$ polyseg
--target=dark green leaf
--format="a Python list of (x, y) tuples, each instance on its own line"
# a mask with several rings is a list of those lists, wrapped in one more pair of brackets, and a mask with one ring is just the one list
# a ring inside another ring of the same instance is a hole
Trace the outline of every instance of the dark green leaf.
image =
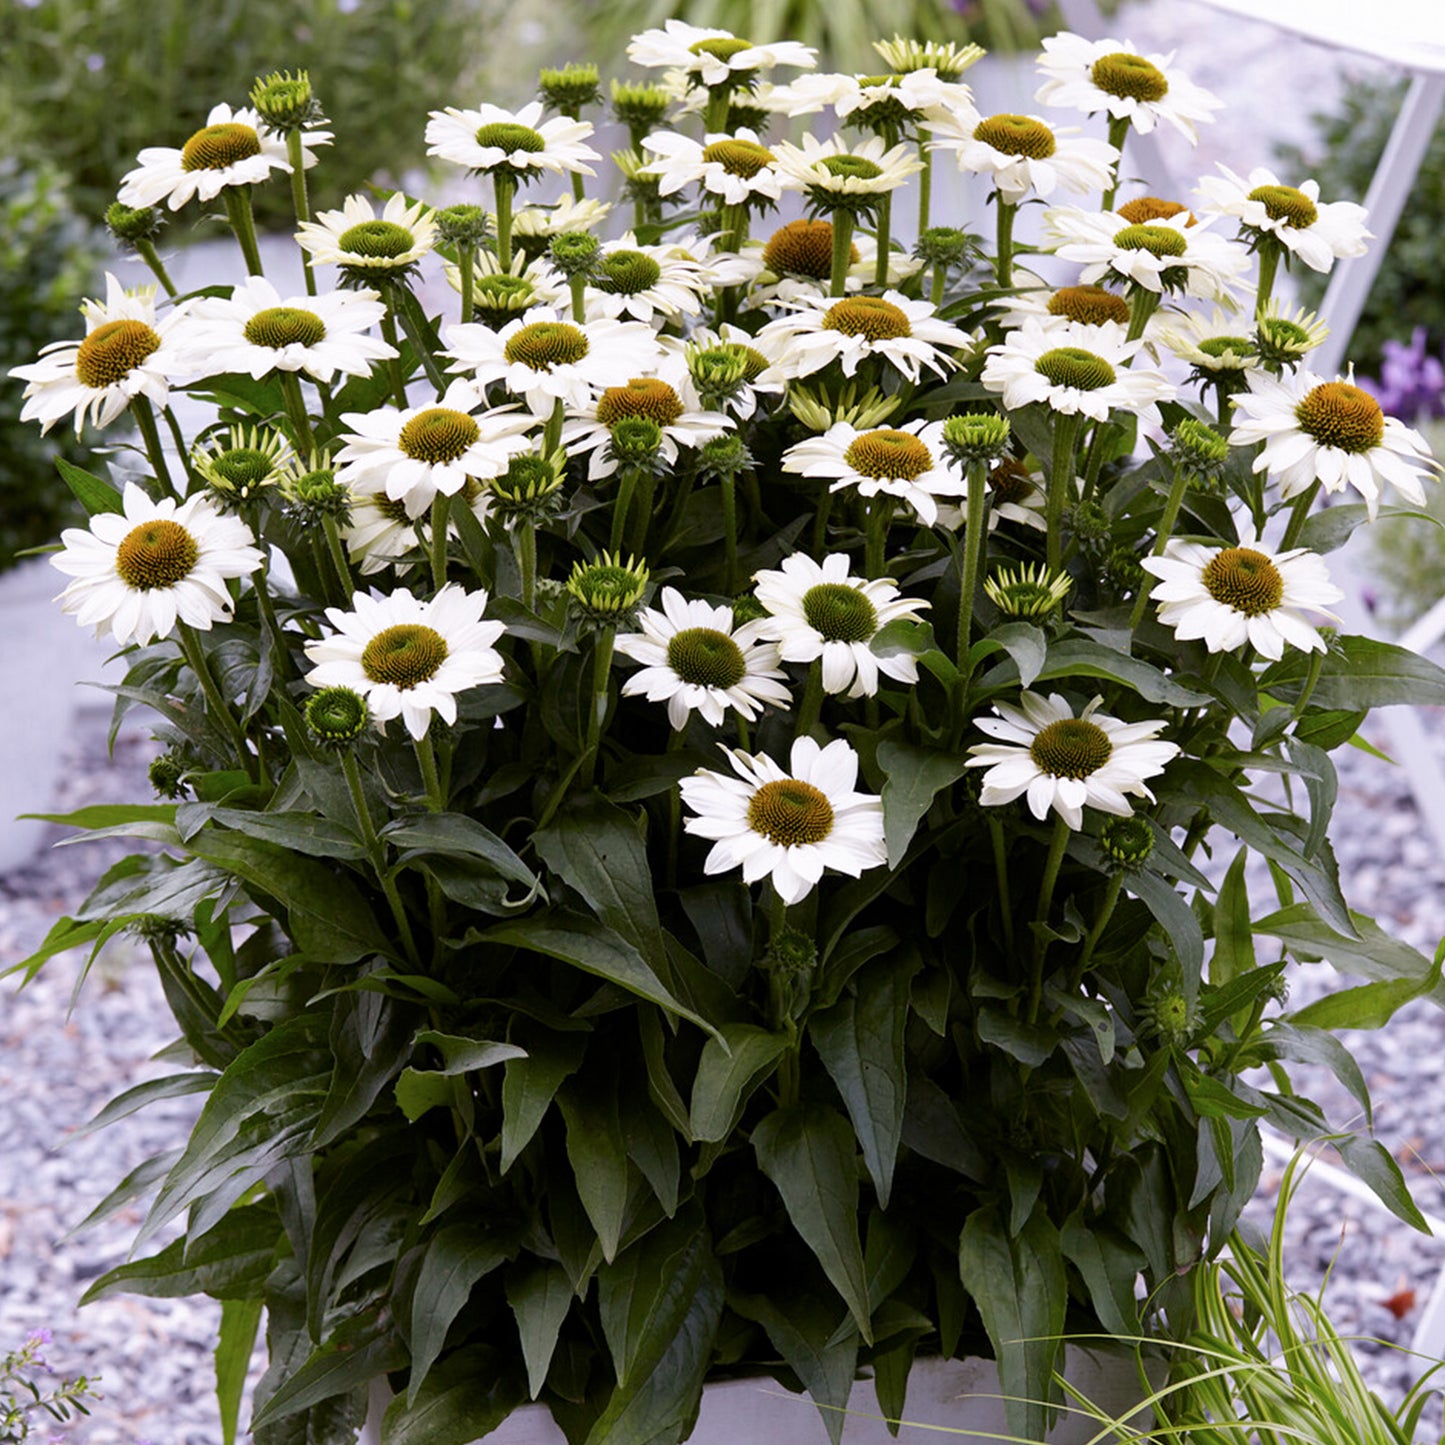
[(567, 1084), (559, 1091), (558, 1100), (566, 1125), (566, 1148), (579, 1196), (600, 1243), (605, 1260), (615, 1259), (623, 1227), (630, 1189), (626, 1148), (615, 1093), (575, 1082)]
[(889, 867), (896, 868), (905, 854), (919, 822), (928, 810), (939, 790), (954, 783), (964, 774), (967, 760), (961, 754), (927, 750), (889, 737), (878, 744), (877, 761), (886, 775), (882, 796)]
[[(1208, 706), (1211, 700), (1208, 696), (1186, 688), (1146, 662), (1091, 641), (1071, 639), (1049, 646), (1046, 660), (1036, 680), (1047, 681), (1075, 678), (1102, 678), (1118, 682), (1130, 688), (1147, 701), (1178, 707)], [(1018, 684), (1018, 665), (1011, 659), (990, 670), (981, 680), (981, 687), (990, 692), (1006, 690)]]
[[(1372, 638), (1348, 635), (1337, 638), (1326, 655), (1310, 701), (1316, 707), (1328, 710), (1360, 710), (1392, 705), (1445, 706), (1445, 669), (1414, 651)], [(1282, 661), (1274, 664), (1261, 676), (1260, 687), (1289, 702), (1298, 694), (1309, 665), (1309, 655), (1291, 650)]]
[(1256, 964), (1248, 895), (1245, 880), (1245, 867), (1249, 849), (1243, 846), (1236, 854), (1227, 871), (1214, 906), (1214, 927), (1215, 947), (1211, 958), (1210, 979), (1214, 985), (1227, 984), (1237, 977), (1253, 970)]
[(95, 476), (61, 457), (56, 457), (55, 462), (62, 478), (89, 515), (94, 516), (102, 514), (122, 514), (124, 510), (122, 495), (113, 484)]
[(1323, 958), (1340, 972), (1378, 981), (1403, 981), (1422, 986), (1423, 992), (1445, 1006), (1445, 989), (1434, 975), (1434, 966), (1417, 950), (1385, 933), (1374, 921), (1358, 913), (1349, 916), (1357, 937), (1349, 937), (1324, 923), (1310, 905), (1298, 902), (1255, 921), (1255, 931), (1274, 937), (1297, 958)]
[(66, 1136), (64, 1142), (71, 1142), (132, 1114), (154, 1101), (208, 1091), (214, 1086), (218, 1075), (211, 1072), (190, 1072), (148, 1081), (124, 1091), (111, 1100), (87, 1123)]
[(527, 1396), (512, 1359), (486, 1346), (467, 1346), (452, 1353), (432, 1370), (413, 1403), (399, 1394), (387, 1408), (381, 1423), (381, 1445), (473, 1445), (478, 1439), (490, 1435)]
[(1399, 1218), (1424, 1234), (1430, 1234), (1431, 1230), (1413, 1200), (1399, 1165), (1381, 1142), (1356, 1135), (1347, 1135), (1333, 1140), (1346, 1167), (1373, 1190), (1379, 1199)]
[(1095, 1220), (1090, 1226), (1076, 1212), (1065, 1224), (1060, 1235), (1062, 1253), (1079, 1271), (1088, 1290), (1091, 1304), (1105, 1330), (1122, 1339), (1137, 1337), (1142, 1333), (1135, 1293), (1135, 1283), (1145, 1262), (1143, 1255), (1107, 1223)]
[(222, 1428), (223, 1445), (235, 1445), (244, 1390), (263, 1309), (263, 1302), (259, 1297), (252, 1299), (230, 1299), (223, 1301), (216, 1348), (213, 1353), (216, 1382), (216, 1393)]
[(556, 1034), (534, 1037), (529, 1033), (525, 1054), (506, 1061), (502, 1088), (501, 1171), (505, 1174), (535, 1133), (563, 1081), (580, 1066), (585, 1046), (583, 1037), (573, 1034)]
[(541, 888), (534, 874), (505, 842), (475, 820), (458, 813), (439, 813), (421, 817), (409, 817), (383, 830), (385, 838), (409, 858), (437, 854), (447, 857), (475, 860), (486, 863), (502, 878), (520, 885), (529, 896)]
[(752, 1092), (774, 1071), (777, 1061), (790, 1045), (787, 1033), (771, 1032), (752, 1025), (727, 1024), (704, 1045), (694, 1083), (688, 1123), (693, 1140), (722, 1141), (730, 1136)]
[(252, 1418), (251, 1427), (254, 1432), (292, 1413), (366, 1385), (378, 1377), (407, 1365), (407, 1351), (376, 1311), (367, 1311), (344, 1322), (310, 1355), (302, 1366), (279, 1386)]
[(336, 1065), (328, 1094), (318, 1122), (313, 1144), (318, 1149), (334, 1142), (360, 1121), (404, 1065), (412, 1050), (410, 1011), (383, 994), (365, 990), (339, 995), (333, 1005), (330, 1041)]
[(526, 1267), (509, 1270), (506, 1279), (506, 1295), (516, 1320), (527, 1370), (530, 1396), (535, 1400), (545, 1382), (561, 1328), (574, 1297), (571, 1282), (562, 1266), (545, 1261), (539, 1261)]

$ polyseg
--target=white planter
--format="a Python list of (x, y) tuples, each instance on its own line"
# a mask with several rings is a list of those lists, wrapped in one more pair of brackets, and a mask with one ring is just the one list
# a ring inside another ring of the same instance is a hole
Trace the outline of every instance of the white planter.
[[(859, 1380), (854, 1387), (842, 1436), (843, 1445), (944, 1445), (947, 1430), (967, 1439), (1010, 1440), (995, 1363), (982, 1359), (948, 1360), (917, 1360), (910, 1375), (903, 1425), (895, 1438), (887, 1431), (871, 1380)], [(769, 1378), (722, 1381), (706, 1386), (697, 1424), (686, 1445), (830, 1445), (822, 1418), (808, 1396), (792, 1394)], [(1083, 1394), (1114, 1416), (1123, 1416), (1141, 1397), (1133, 1359), (1123, 1352), (1069, 1350), (1065, 1375)], [(568, 1445), (545, 1406), (531, 1404), (514, 1412), (500, 1428), (485, 1437), (485, 1445)], [(1062, 1413), (1046, 1445), (1085, 1445), (1098, 1436), (1099, 1426), (1088, 1418)], [(381, 1445), (380, 1419), (390, 1394), (380, 1381), (360, 1445)]]

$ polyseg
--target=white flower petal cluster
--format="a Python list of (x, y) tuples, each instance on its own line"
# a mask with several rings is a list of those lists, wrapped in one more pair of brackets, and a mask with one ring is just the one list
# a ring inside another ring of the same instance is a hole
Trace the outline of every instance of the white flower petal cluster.
[(659, 245), (641, 245), (631, 230), (618, 240), (603, 245), (586, 287), (586, 310), (588, 319), (628, 319), (660, 325), (675, 318), (699, 316), (703, 308), (703, 299), (716, 283), (707, 262), (694, 253), (700, 249), (706, 257), (712, 248), (687, 235)]
[(57, 599), (79, 625), (93, 628), (97, 637), (110, 633), (118, 644), (145, 644), (170, 635), (178, 621), (203, 631), (231, 617), (233, 602), (226, 582), (252, 574), (265, 561), (248, 526), (237, 517), (221, 513), (199, 492), (179, 504), (173, 497), (154, 502), (140, 486), (130, 482), (123, 492), (121, 512), (95, 514), (88, 529), (68, 528), (62, 534), (63, 550), (51, 558), (51, 564), (72, 579)]
[(639, 173), (657, 178), (661, 196), (668, 196), (689, 185), (699, 184), (705, 192), (720, 198), (724, 205), (741, 205), (757, 199), (776, 203), (786, 185), (775, 154), (751, 128), (740, 127), (734, 134), (708, 133), (702, 143), (674, 131), (657, 131), (643, 139), (643, 149), (656, 157)]
[(282, 296), (265, 277), (253, 276), (233, 288), (230, 298), (208, 297), (196, 301), (185, 337), (186, 359), (195, 371), (208, 373), (241, 372), (258, 379), (277, 371), (303, 371), (316, 380), (329, 383), (336, 375), (368, 376), (374, 362), (397, 356), (396, 350), (382, 338), (363, 334), (382, 320), (386, 307), (372, 290), (339, 290), (317, 295)]
[(469, 592), (449, 583), (426, 601), (403, 589), (386, 596), (356, 592), (352, 599), (352, 611), (329, 607), (325, 613), (335, 632), (321, 640), (306, 642), (306, 655), (315, 665), (305, 678), (314, 688), (344, 686), (364, 696), (373, 719), (381, 726), (400, 715), (410, 736), (418, 740), (426, 734), (434, 712), (450, 725), (457, 720), (457, 693), (503, 680), (503, 658), (493, 645), (505, 630), (503, 624), (481, 620), (489, 598), (485, 590)]
[(857, 202), (861, 198), (887, 195), (923, 169), (914, 147), (901, 142), (888, 149), (880, 136), (871, 136), (853, 144), (837, 133), (824, 142), (811, 134), (804, 134), (801, 148), (783, 140), (774, 147), (778, 168), (791, 188), (804, 191), (818, 204)]
[(1157, 339), (1179, 358), (1204, 373), (1224, 373), (1258, 369), (1259, 358), (1248, 320), (1216, 308), (1208, 316), (1200, 312), (1189, 312), (1168, 317), (1158, 326)]
[(643, 67), (676, 70), (686, 75), (691, 82), (706, 87), (743, 82), (753, 73), (783, 65), (809, 70), (816, 65), (817, 51), (796, 41), (782, 41), (762, 45), (740, 40), (727, 30), (696, 26), (675, 18), (667, 20), (663, 27), (646, 30), (634, 36), (627, 46), (627, 59)]
[(908, 684), (917, 682), (917, 663), (912, 653), (875, 654), (872, 644), (879, 631), (898, 618), (916, 619), (929, 602), (900, 596), (898, 585), (890, 579), (869, 579), (852, 575), (847, 554), (831, 552), (820, 564), (804, 553), (795, 553), (784, 559), (779, 570), (763, 570), (754, 576), (757, 599), (770, 615), (758, 623), (763, 635), (777, 642), (784, 662), (807, 663), (821, 659), (821, 683), (826, 694), (844, 694), (851, 699), (877, 695), (880, 674)]
[(1326, 493), (1336, 494), (1350, 485), (1364, 498), (1372, 519), (1376, 514), (1383, 485), (1388, 483), (1415, 506), (1426, 503), (1421, 480), (1439, 469), (1421, 433), (1382, 413), (1377, 401), (1351, 380), (1327, 381), (1302, 367), (1278, 377), (1256, 370), (1247, 375), (1249, 390), (1233, 396), (1235, 423), (1229, 437), (1230, 445), (1264, 444), (1251, 469), (1279, 481), (1281, 498), (1290, 499), (1319, 481)]
[(1351, 202), (1321, 202), (1319, 183), (1309, 178), (1296, 187), (1287, 186), (1269, 169), (1257, 166), (1245, 178), (1220, 163), (1221, 177), (1202, 177), (1196, 192), (1205, 199), (1207, 210), (1236, 218), (1251, 231), (1268, 234), (1317, 272), (1328, 272), (1336, 259), (1363, 255), (1372, 234), (1366, 229), (1367, 213), (1363, 207)]
[(408, 206), (405, 195), (398, 191), (386, 200), (379, 216), (372, 202), (364, 195), (347, 196), (340, 210), (320, 211), (314, 220), (301, 223), (296, 233), (297, 243), (310, 254), (314, 264), (331, 264), (381, 274), (411, 266), (432, 250), (438, 235), (432, 210), (419, 200)]
[(1142, 55), (1129, 41), (1110, 38), (1092, 41), (1068, 31), (1045, 38), (1036, 66), (1046, 79), (1034, 96), (1039, 102), (1092, 114), (1104, 112), (1117, 119), (1127, 119), (1135, 130), (1147, 135), (1163, 120), (1197, 145), (1197, 124), (1211, 122), (1224, 103), (1173, 67), (1174, 53)]
[(1045, 696), (1024, 690), (1018, 708), (1006, 703), (995, 703), (996, 718), (975, 718), (978, 728), (999, 741), (971, 746), (966, 767), (986, 767), (979, 800), (985, 807), (1005, 804), (1025, 795), (1032, 816), (1043, 822), (1052, 808), (1071, 830), (1081, 830), (1085, 805), (1116, 816), (1131, 816), (1128, 795), (1154, 800), (1144, 780), (1158, 773), (1180, 750), (1177, 744), (1156, 739), (1167, 723), (1163, 720), (1128, 723), (1097, 711), (1103, 699), (1096, 696), (1076, 718), (1067, 700), (1058, 693)]
[[(164, 201), (171, 210), (176, 211), (193, 199), (209, 202), (228, 187), (262, 183), (275, 171), (292, 172), (285, 138), (266, 127), (256, 110), (220, 103), (209, 112), (206, 126), (191, 136), (183, 148), (149, 147), (139, 152), (137, 166), (124, 176), (116, 194), (122, 204), (131, 207), (154, 206)], [(331, 142), (331, 133), (314, 129), (301, 132), (303, 166), (310, 169), (317, 161), (313, 148)]]
[(1325, 651), (1326, 645), (1309, 618), (1313, 615), (1339, 621), (1325, 606), (1341, 599), (1344, 593), (1330, 582), (1324, 559), (1302, 547), (1275, 553), (1256, 540), (1251, 528), (1243, 534), (1237, 547), (1213, 546), (1172, 538), (1162, 555), (1142, 559), (1143, 568), (1158, 579), (1151, 592), (1151, 601), (1158, 605), (1158, 618), (1182, 640), (1203, 639), (1209, 652), (1235, 651), (1249, 642), (1263, 659), (1278, 661), (1287, 645), (1307, 651)]
[(138, 394), (160, 407), (166, 404), (172, 382), (195, 374), (187, 357), (186, 331), (189, 303), (182, 303), (158, 318), (153, 285), (128, 293), (113, 274), (107, 273), (106, 301), (87, 301), (82, 308), (88, 332), (80, 341), (63, 340), (45, 345), (37, 361), (10, 369), (10, 375), (26, 381), (20, 420), (38, 420), (43, 433), (72, 413), (77, 436), (87, 422), (101, 429), (111, 424)]
[(1005, 406), (1012, 410), (1038, 401), (1063, 414), (1082, 414), (1103, 422), (1112, 410), (1127, 410), (1152, 423), (1159, 420), (1157, 402), (1173, 399), (1176, 387), (1157, 369), (1133, 364), (1144, 342), (1127, 340), (1125, 327), (1109, 322), (1095, 326), (1030, 318), (989, 351), (981, 377), (984, 386), (1002, 392)]
[(687, 832), (714, 842), (703, 868), (710, 876), (740, 867), (745, 884), (769, 878), (782, 901), (792, 905), (808, 895), (828, 868), (852, 877), (887, 863), (881, 798), (856, 791), (858, 756), (845, 740), (835, 740), (823, 747), (806, 735), (793, 742), (787, 771), (766, 754), (751, 755), (736, 749), (725, 750), (736, 777), (704, 769), (679, 783), (683, 801), (696, 814), (683, 822)]
[(1107, 189), (1120, 152), (1107, 142), (1078, 135), (1078, 128), (1056, 127), (1036, 116), (1007, 114), (980, 118), (976, 113), (941, 111), (930, 118), (932, 149), (953, 152), (959, 169), (989, 177), (1005, 204), (1018, 205), (1031, 193), (1047, 200), (1059, 187), (1078, 194)]
[(600, 159), (600, 154), (584, 142), (595, 132), (592, 123), (560, 116), (544, 121), (542, 101), (533, 101), (514, 112), (486, 103), (474, 110), (451, 107), (431, 113), (425, 132), (427, 154), (482, 172), (505, 170), (520, 179), (530, 179), (538, 172), (595, 174), (588, 163)]
[(453, 382), (438, 403), (404, 409), (385, 407), (366, 413), (344, 413), (341, 420), (349, 429), (336, 456), (338, 481), (355, 491), (377, 494), (404, 505), (408, 516), (415, 519), (427, 511), (438, 494), (455, 497), (470, 479), (486, 480), (504, 474), (511, 457), (529, 449), (536, 420), (531, 414), (509, 406), (476, 412), (480, 402), (475, 388), (460, 380)]
[(616, 635), (615, 649), (643, 666), (622, 685), (623, 696), (644, 696), (651, 702), (666, 702), (672, 730), (683, 731), (694, 709), (712, 727), (720, 726), (731, 708), (751, 723), (767, 705), (788, 708), (791, 695), (775, 643), (765, 638), (760, 620), (735, 626), (731, 607), (688, 598), (671, 586), (661, 590), (661, 609), (645, 608), (637, 614), (640, 631)]
[(872, 119), (867, 113), (876, 108), (909, 116), (916, 125), (938, 109), (965, 110), (972, 109), (972, 91), (966, 84), (941, 79), (935, 69), (929, 67), (898, 74), (867, 76), (831, 73), (801, 75), (775, 92), (775, 100), (785, 96), (787, 113), (793, 116), (814, 114), (830, 107), (840, 122), (853, 118), (852, 124), (866, 124)]

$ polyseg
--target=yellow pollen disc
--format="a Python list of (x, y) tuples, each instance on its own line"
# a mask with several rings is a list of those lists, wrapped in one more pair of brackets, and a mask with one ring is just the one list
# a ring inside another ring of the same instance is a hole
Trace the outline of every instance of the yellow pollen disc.
[(194, 133), (182, 148), (181, 159), (182, 169), (187, 172), (206, 169), (223, 169), (262, 154), (257, 132), (251, 127), (243, 124), (228, 122), (208, 126)]
[(1027, 157), (1031, 159), (1045, 159), (1055, 154), (1056, 142), (1053, 132), (1042, 122), (1023, 115), (1004, 113), (984, 119), (974, 129), (974, 139), (986, 144), (1002, 154)]
[(1081, 323), (1095, 325), (1107, 322), (1128, 323), (1131, 313), (1129, 303), (1121, 296), (1097, 285), (1081, 285), (1062, 288), (1053, 295), (1047, 304), (1048, 313)]
[(168, 519), (153, 519), (134, 527), (118, 545), (116, 557), (116, 568), (121, 579), (131, 588), (143, 591), (174, 586), (189, 574), (199, 559), (199, 546), (191, 534), (183, 525)]
[(595, 281), (598, 288), (610, 293), (632, 295), (645, 291), (660, 280), (662, 273), (661, 265), (653, 258), (637, 250), (618, 250), (602, 258)]
[(1143, 57), (1129, 52), (1116, 52), (1099, 58), (1091, 67), (1090, 78), (1097, 87), (1111, 95), (1148, 102), (1160, 101), (1168, 92), (1169, 84), (1167, 78), (1157, 67)]
[(726, 173), (745, 179), (752, 179), (766, 166), (776, 161), (774, 154), (765, 147), (745, 140), (728, 139), (708, 144), (702, 151), (704, 162), (720, 165)]
[(245, 339), (253, 345), (271, 349), (280, 349), (292, 344), (308, 347), (318, 344), (326, 335), (326, 326), (319, 316), (306, 309), (281, 306), (262, 310), (249, 319), (244, 328)]
[(822, 327), (851, 336), (864, 336), (870, 341), (898, 339), (911, 336), (911, 325), (906, 313), (899, 307), (881, 298), (861, 296), (847, 298), (832, 305), (824, 317)]
[(433, 677), (448, 655), (447, 642), (437, 631), (427, 625), (411, 623), (390, 626), (373, 636), (364, 648), (361, 658), (362, 669), (373, 683), (392, 685), (402, 690), (410, 689)]
[(433, 465), (455, 462), (479, 439), (480, 431), (477, 422), (470, 415), (448, 408), (437, 407), (420, 412), (402, 426), (398, 439), (398, 447), (409, 457)]
[(1030, 747), (1030, 756), (1041, 772), (1056, 777), (1083, 779), (1093, 774), (1108, 762), (1113, 750), (1107, 734), (1096, 724), (1086, 719), (1061, 719), (1049, 724), (1038, 733)]
[(856, 473), (872, 479), (911, 480), (933, 469), (934, 461), (929, 448), (914, 434), (898, 430), (883, 428), (860, 434), (848, 448), (843, 458)]
[(1187, 242), (1180, 232), (1168, 227), (1144, 224), (1127, 227), (1114, 234), (1113, 243), (1122, 249), (1147, 251), (1157, 257), (1179, 257), (1184, 255), (1187, 249)]
[[(825, 279), (831, 275), (833, 232), (832, 223), (823, 219), (800, 219), (786, 224), (774, 233), (764, 248), (764, 266), (773, 273), (805, 276), (814, 279)], [(859, 259), (858, 248), (850, 243), (850, 264), (856, 264)]]
[(561, 322), (544, 322), (531, 323), (519, 329), (506, 343), (503, 356), (510, 363), (520, 363), (535, 371), (549, 370), (557, 366), (577, 363), (588, 355), (589, 345), (586, 335), (577, 327)]
[(99, 390), (118, 383), (161, 346), (160, 337), (151, 327), (137, 320), (123, 319), (105, 323), (89, 333), (80, 344), (76, 358), (76, 375), (83, 385)]
[(1314, 203), (1299, 189), (1286, 186), (1267, 185), (1256, 188), (1249, 193), (1248, 198), (1263, 205), (1270, 220), (1283, 221), (1291, 228), (1306, 228), (1314, 224), (1318, 218), (1318, 210)]
[(746, 675), (746, 667), (741, 650), (731, 637), (716, 629), (700, 627), (680, 630), (668, 641), (667, 656), (668, 665), (684, 683), (723, 690), (735, 687)]
[(624, 386), (606, 388), (597, 404), (597, 420), (609, 428), (625, 418), (645, 417), (661, 426), (669, 425), (683, 415), (684, 407), (673, 386), (654, 378), (633, 378)]
[(1082, 348), (1067, 347), (1050, 350), (1035, 361), (1035, 370), (1046, 377), (1053, 385), (1085, 391), (1096, 390), (1112, 384), (1117, 377), (1113, 366), (1103, 358)]
[(1026, 467), (1015, 458), (1003, 458), (991, 472), (988, 479), (993, 501), (997, 504), (1015, 503), (1020, 505), (1032, 494), (1034, 487)]
[(1384, 418), (1378, 402), (1361, 388), (1342, 382), (1330, 382), (1314, 387), (1296, 406), (1296, 418), (1301, 428), (1321, 445), (1353, 453), (1363, 453), (1380, 444), (1383, 438)]
[(1134, 225), (1144, 225), (1156, 220), (1167, 219), (1183, 214), (1186, 218), (1186, 226), (1192, 227), (1197, 223), (1195, 217), (1180, 203), (1151, 196), (1136, 198), (1117, 207), (1117, 213), (1123, 216)]
[(778, 846), (789, 847), (822, 843), (830, 834), (834, 824), (834, 811), (826, 796), (814, 786), (801, 780), (788, 778), (762, 784), (750, 801), (747, 820), (750, 828)]
[(1212, 598), (1228, 607), (1251, 618), (1269, 612), (1280, 606), (1284, 588), (1283, 578), (1273, 562), (1265, 555), (1253, 549), (1236, 547), (1221, 550), (1203, 569), (1201, 579)]

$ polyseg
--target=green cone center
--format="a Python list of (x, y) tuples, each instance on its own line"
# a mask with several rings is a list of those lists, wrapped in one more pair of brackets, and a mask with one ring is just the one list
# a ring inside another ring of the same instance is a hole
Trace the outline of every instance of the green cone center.
[(231, 448), (215, 457), (209, 464), (209, 469), (234, 488), (242, 490), (262, 484), (271, 476), (274, 469), (274, 457), (268, 453), (254, 448)]
[(1254, 617), (1271, 611), (1280, 605), (1284, 589), (1283, 578), (1270, 558), (1252, 548), (1236, 547), (1223, 549), (1204, 567), (1201, 580), (1212, 597), (1224, 605), (1249, 617)]
[(764, 783), (749, 802), (748, 821), (750, 828), (778, 846), (789, 847), (822, 843), (830, 834), (834, 824), (834, 811), (826, 796), (816, 787), (802, 780), (787, 778)]
[(607, 388), (597, 402), (597, 420), (609, 429), (622, 419), (644, 417), (662, 426), (670, 425), (683, 415), (684, 407), (672, 385), (655, 378), (633, 378), (626, 385)]
[(1131, 313), (1129, 303), (1121, 296), (1097, 285), (1080, 285), (1060, 289), (1051, 296), (1047, 304), (1048, 314), (1091, 325), (1097, 325), (1106, 322), (1128, 323)]
[(479, 439), (480, 429), (475, 419), (465, 413), (449, 408), (437, 407), (424, 410), (408, 420), (401, 429), (398, 439), (399, 448), (409, 457), (433, 465), (456, 462)]
[(1114, 96), (1156, 103), (1168, 93), (1169, 85), (1167, 78), (1158, 68), (1142, 56), (1128, 52), (1116, 52), (1100, 57), (1091, 67), (1090, 78), (1098, 88)]
[(342, 251), (370, 259), (385, 260), (400, 257), (416, 246), (415, 237), (410, 230), (393, 222), (382, 220), (369, 220), (351, 227), (339, 236), (338, 245)]
[(1246, 338), (1234, 336), (1216, 336), (1202, 339), (1196, 348), (1207, 356), (1217, 359), (1235, 357), (1245, 361), (1253, 354), (1254, 348), (1253, 342)]
[(1112, 746), (1106, 733), (1096, 724), (1086, 719), (1068, 718), (1052, 722), (1039, 731), (1030, 747), (1030, 756), (1042, 772), (1051, 776), (1078, 779), (1086, 778), (1104, 766), (1112, 755)]
[(485, 149), (498, 149), (510, 156), (520, 153), (534, 154), (544, 151), (546, 143), (544, 137), (535, 129), (513, 122), (497, 122), (482, 126), (475, 133), (475, 144)]
[(1031, 117), (1015, 114), (1005, 113), (983, 119), (974, 129), (974, 139), (986, 144), (1002, 154), (1026, 157), (1030, 159), (1046, 159), (1054, 154), (1056, 147), (1055, 136), (1047, 125)]
[(278, 350), (293, 344), (305, 347), (315, 346), (325, 338), (327, 328), (319, 315), (307, 309), (285, 306), (262, 309), (249, 319), (244, 328), (245, 339), (255, 346)]
[(1344, 382), (1330, 382), (1314, 387), (1296, 406), (1296, 418), (1301, 428), (1322, 446), (1337, 448), (1352, 453), (1363, 453), (1378, 445), (1383, 438), (1384, 418), (1378, 402), (1361, 388)]
[(1306, 228), (1314, 224), (1318, 218), (1317, 206), (1298, 188), (1279, 185), (1264, 185), (1256, 188), (1249, 193), (1248, 199), (1263, 204), (1270, 221), (1283, 221), (1290, 228)]
[(1055, 386), (1085, 391), (1097, 390), (1113, 383), (1117, 377), (1114, 367), (1102, 357), (1082, 348), (1064, 347), (1045, 352), (1035, 361), (1035, 370)]
[(707, 55), (725, 62), (729, 61), (738, 54), (753, 47), (752, 41), (732, 36), (720, 36), (698, 41), (689, 47), (690, 52), (696, 55)]
[(151, 327), (137, 320), (121, 319), (105, 323), (91, 331), (80, 344), (76, 358), (76, 374), (81, 383), (96, 390), (119, 383), (161, 346), (161, 338)]
[(872, 601), (857, 588), (838, 583), (822, 583), (809, 588), (803, 595), (802, 604), (805, 621), (826, 641), (861, 643), (869, 641), (878, 629), (878, 614)]
[(562, 322), (542, 321), (523, 326), (507, 342), (504, 349), (505, 360), (513, 364), (521, 364), (535, 371), (549, 370), (557, 366), (575, 364), (588, 356), (589, 344), (586, 335), (578, 327)]
[(244, 124), (230, 122), (210, 125), (194, 133), (185, 144), (181, 153), (181, 168), (187, 172), (209, 169), (223, 169), (261, 154), (261, 147), (256, 130)]
[(1179, 257), (1184, 255), (1187, 248), (1187, 242), (1181, 233), (1169, 227), (1141, 224), (1127, 227), (1116, 233), (1113, 238), (1114, 245), (1124, 250), (1145, 250), (1157, 257)]
[(705, 162), (720, 165), (727, 174), (749, 180), (755, 177), (768, 165), (775, 161), (774, 153), (762, 145), (739, 139), (728, 139), (705, 145), (702, 154)]
[(618, 250), (610, 253), (601, 260), (594, 285), (608, 293), (631, 295), (645, 291), (661, 280), (662, 268), (654, 258), (636, 250)]
[(143, 591), (172, 587), (189, 575), (199, 559), (199, 547), (194, 537), (184, 526), (172, 520), (161, 518), (141, 523), (130, 531), (117, 547), (116, 566), (118, 574), (129, 587)]
[(607, 563), (597, 563), (581, 569), (569, 581), (568, 590), (594, 612), (623, 611), (634, 606), (641, 596), (646, 582), (630, 569)]
[(668, 665), (684, 683), (725, 690), (736, 686), (746, 676), (746, 666), (739, 645), (727, 634), (712, 628), (699, 627), (681, 630), (669, 640), (667, 651)]
[(823, 328), (840, 332), (850, 336), (862, 336), (871, 341), (898, 339), (911, 336), (911, 325), (906, 313), (896, 305), (878, 297), (859, 296), (840, 300), (830, 307), (823, 320)]
[(368, 709), (364, 698), (353, 690), (343, 686), (334, 686), (321, 689), (312, 695), (305, 707), (305, 719), (312, 731), (325, 741), (334, 743), (347, 742), (356, 739), (364, 729), (368, 720)]
[(840, 154), (823, 158), (819, 164), (831, 176), (842, 179), (876, 180), (884, 174), (880, 166), (864, 157)]
[(447, 642), (436, 630), (423, 624), (409, 623), (390, 626), (377, 633), (366, 645), (361, 656), (362, 669), (373, 683), (392, 685), (403, 691), (415, 687), (435, 676), (448, 655)]

